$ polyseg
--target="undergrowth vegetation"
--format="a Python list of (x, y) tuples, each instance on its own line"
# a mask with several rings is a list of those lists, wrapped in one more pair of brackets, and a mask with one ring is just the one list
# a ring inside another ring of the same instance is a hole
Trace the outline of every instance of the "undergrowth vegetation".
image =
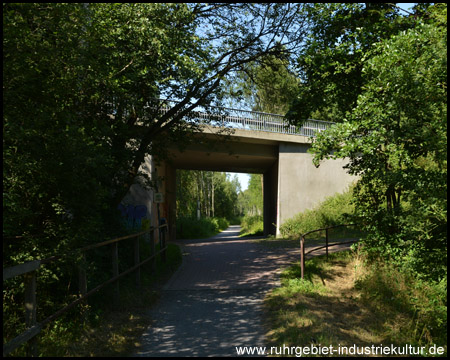
[[(392, 344), (396, 346), (412, 345), (429, 347), (433, 345), (444, 347), (446, 353), (447, 339), (447, 277), (433, 278), (424, 274), (433, 272), (418, 272), (417, 267), (411, 266), (394, 253), (388, 258), (384, 257), (381, 252), (375, 257), (373, 242), (367, 241), (368, 235), (374, 236), (378, 232), (374, 231), (371, 235), (365, 232), (357, 251), (332, 254), (328, 263), (322, 256), (306, 260), (305, 279), (301, 279), (299, 263), (286, 270), (282, 275), (282, 285), (270, 293), (266, 300), (271, 325), (270, 338), (273, 345), (279, 346), (318, 343), (322, 345), (369, 346), (373, 344)], [(282, 225), (281, 232), (287, 241), (297, 241), (300, 235), (315, 229), (346, 223), (358, 223), (354, 205), (353, 188), (347, 192), (328, 198), (316, 208), (299, 214)], [(322, 234), (318, 232), (305, 237), (308, 243), (319, 245)], [(363, 234), (357, 226), (345, 235), (359, 237)], [(432, 259), (421, 259), (410, 256), (416, 262), (425, 261), (432, 267)], [(404, 206), (407, 210), (412, 205), (406, 201)], [(340, 238), (339, 231), (330, 237)], [(384, 248), (393, 249), (394, 245)]]
[(273, 290), (266, 299), (266, 304), (270, 326), (269, 340), (272, 346), (295, 346), (312, 343), (325, 347), (331, 345), (354, 346), (360, 347), (382, 344), (422, 346), (427, 348), (433, 345), (444, 347), (446, 354), (447, 340), (447, 287), (446, 280), (436, 283), (416, 280), (413, 276), (400, 272), (390, 264), (381, 260), (376, 264), (368, 264), (365, 257), (360, 251), (352, 252), (331, 253), (328, 263), (323, 256), (306, 260), (305, 279), (300, 279), (300, 267), (298, 263), (283, 272), (281, 287)]
[(435, 344), (442, 346), (447, 344), (447, 279), (445, 278), (438, 282), (418, 279), (412, 274), (400, 270), (390, 263), (381, 261), (366, 264), (361, 274), (355, 281), (355, 289), (361, 292), (361, 303), (373, 311), (382, 315), (384, 320), (388, 321), (390, 317), (404, 319), (398, 332), (392, 331), (391, 337), (393, 341), (423, 345), (430, 345)]
[(241, 236), (263, 235), (264, 233), (263, 215), (247, 215), (242, 218), (241, 225)]
[(287, 238), (292, 237), (298, 238), (301, 234), (317, 229), (335, 225), (339, 225), (351, 222), (351, 217), (354, 212), (354, 206), (351, 201), (352, 199), (352, 188), (343, 193), (338, 193), (327, 198), (316, 207), (312, 209), (299, 213), (286, 221), (281, 225), (280, 230), (282, 236)]
[[(120, 292), (120, 299), (118, 305), (109, 300), (114, 297), (114, 284), (108, 286), (98, 292), (87, 299), (87, 303), (78, 305), (45, 327), (37, 337), (38, 341), (38, 356), (128, 356), (133, 352), (138, 338), (150, 324), (150, 319), (145, 314), (145, 310), (159, 298), (159, 288), (181, 264), (182, 257), (180, 248), (174, 244), (167, 244), (166, 262), (162, 261), (161, 257), (157, 256), (154, 266), (150, 262), (144, 265), (141, 270), (141, 288), (135, 288), (135, 272), (119, 280)], [(20, 328), (23, 321), (23, 307), (16, 307), (17, 303), (12, 303), (5, 296), (8, 292), (4, 287), (3, 318), (3, 338), (4, 344), (25, 329)], [(57, 293), (47, 294), (45, 304), (38, 287), (38, 321), (42, 320), (43, 312), (52, 313), (61, 308), (60, 299), (61, 295)], [(26, 346), (21, 346), (9, 355), (14, 356), (26, 356)], [(98, 281), (103, 281), (104, 275), (90, 276)], [(103, 269), (105, 276), (109, 275), (108, 269)], [(76, 296), (72, 295), (69, 300), (75, 300)]]
[(210, 218), (206, 217), (198, 219), (193, 217), (181, 217), (177, 218), (176, 229), (177, 238), (182, 239), (192, 239), (207, 238), (215, 235), (229, 226), (229, 221), (225, 218), (216, 217)]

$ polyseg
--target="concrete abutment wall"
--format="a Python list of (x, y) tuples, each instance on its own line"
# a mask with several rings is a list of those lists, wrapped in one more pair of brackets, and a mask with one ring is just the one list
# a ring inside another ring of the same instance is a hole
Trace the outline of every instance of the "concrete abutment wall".
[(279, 147), (278, 190), (277, 236), (280, 235), (279, 228), (285, 221), (298, 213), (315, 207), (326, 198), (337, 193), (341, 193), (347, 190), (350, 184), (357, 179), (353, 176), (349, 175), (343, 167), (347, 162), (344, 160), (324, 160), (317, 169), (314, 165), (312, 161), (313, 156), (307, 152), (311, 144), (303, 144), (281, 143)]

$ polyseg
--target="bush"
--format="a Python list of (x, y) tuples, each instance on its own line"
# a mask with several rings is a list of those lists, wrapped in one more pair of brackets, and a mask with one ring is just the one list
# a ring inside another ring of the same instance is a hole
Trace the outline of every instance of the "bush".
[(223, 230), (227, 228), (229, 225), (228, 221), (224, 218), (203, 218), (199, 219), (191, 217), (181, 217), (177, 219), (176, 230), (177, 228), (177, 238), (182, 239), (194, 239), (207, 238), (213, 236)]
[(264, 231), (263, 215), (255, 215), (253, 216), (246, 216), (242, 219), (241, 224), (242, 229), (241, 230), (241, 236), (259, 235), (263, 235)]
[(230, 225), (241, 225), (243, 218), (244, 217), (236, 216), (231, 216), (233, 217), (228, 217), (227, 219)]
[(222, 231), (228, 228), (230, 224), (229, 223), (227, 219), (222, 217), (218, 217), (220, 218), (215, 218), (213, 219), (217, 220), (218, 226), (218, 231)]

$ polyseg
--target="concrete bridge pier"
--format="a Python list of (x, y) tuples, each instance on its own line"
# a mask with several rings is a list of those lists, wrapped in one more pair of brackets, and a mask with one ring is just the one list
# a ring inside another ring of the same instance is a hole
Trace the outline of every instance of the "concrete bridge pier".
[[(168, 226), (168, 230), (169, 236), (168, 240), (175, 241), (176, 237), (176, 168), (167, 162), (166, 161), (158, 163), (156, 167), (156, 175), (158, 178), (158, 192), (163, 195), (162, 202), (155, 205), (152, 218), (152, 225), (155, 226), (158, 224), (158, 217), (166, 219)], [(158, 212), (158, 206), (159, 208), (159, 215)]]
[(277, 234), (277, 220), (278, 198), (278, 165), (279, 167), (278, 160), (263, 174), (263, 197), (264, 207), (263, 211), (264, 221), (264, 234), (265, 236)]

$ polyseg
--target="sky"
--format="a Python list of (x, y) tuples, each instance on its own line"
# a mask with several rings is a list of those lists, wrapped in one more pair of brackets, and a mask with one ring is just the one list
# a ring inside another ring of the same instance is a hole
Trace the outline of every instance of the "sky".
[(244, 191), (248, 188), (248, 185), (250, 177), (249, 174), (243, 173), (235, 173), (230, 172), (226, 173), (229, 174), (231, 178), (231, 179), (235, 176), (237, 176), (239, 181), (241, 185), (241, 190)]
[(397, 6), (405, 10), (409, 11), (416, 3), (396, 3)]

